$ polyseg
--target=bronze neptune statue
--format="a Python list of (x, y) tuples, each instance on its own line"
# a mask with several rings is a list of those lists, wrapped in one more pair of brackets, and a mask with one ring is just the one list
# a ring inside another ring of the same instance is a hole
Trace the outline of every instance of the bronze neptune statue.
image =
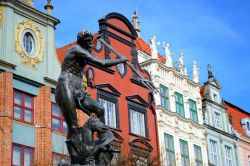
[[(123, 57), (113, 60), (109, 59), (101, 60), (91, 53), (93, 46), (92, 47), (93, 35), (87, 31), (81, 31), (77, 36), (77, 40), (76, 45), (70, 48), (65, 55), (61, 68), (61, 73), (58, 80), (56, 88), (56, 100), (61, 110), (63, 116), (67, 124), (68, 128), (67, 138), (66, 142), (71, 161), (71, 165), (84, 165), (88, 166), (103, 165), (108, 165), (112, 157), (114, 150), (111, 145), (111, 143), (114, 138), (113, 133), (104, 125), (104, 108), (96, 101), (89, 96), (82, 86), (82, 78), (84, 74), (84, 67), (90, 62), (93, 64), (103, 67), (110, 67), (120, 63), (124, 63), (128, 60)], [(82, 128), (78, 126), (76, 109), (80, 109), (90, 117)], [(98, 133), (101, 140), (95, 141), (93, 136), (94, 132)]]

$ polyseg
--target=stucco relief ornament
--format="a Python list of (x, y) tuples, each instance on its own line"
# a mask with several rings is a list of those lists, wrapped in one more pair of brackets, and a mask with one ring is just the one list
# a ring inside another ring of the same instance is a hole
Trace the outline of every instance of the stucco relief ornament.
[(172, 59), (171, 54), (169, 48), (170, 47), (169, 43), (165, 43), (165, 40), (163, 43), (164, 53), (165, 51), (166, 62), (166, 66), (171, 67), (173, 67), (172, 63)]
[(155, 36), (151, 36), (150, 39), (150, 43), (151, 55), (153, 59), (158, 59), (158, 52), (157, 48), (160, 43), (159, 41), (156, 45), (156, 37)]
[(199, 81), (199, 69), (201, 69), (196, 66), (196, 61), (193, 61), (193, 66), (192, 70), (193, 74), (193, 81), (196, 83), (200, 82)]
[[(21, 63), (27, 64), (31, 64), (32, 67), (36, 67), (36, 64), (40, 62), (44, 61), (44, 42), (41, 31), (35, 24), (32, 20), (28, 20), (26, 21), (20, 22), (16, 28), (15, 29), (15, 46), (16, 52), (25, 60)], [(32, 36), (34, 40), (33, 47), (35, 47), (31, 49), (33, 49), (32, 54), (28, 54), (25, 50), (25, 49), (23, 45), (23, 37), (25, 32), (29, 32)]]

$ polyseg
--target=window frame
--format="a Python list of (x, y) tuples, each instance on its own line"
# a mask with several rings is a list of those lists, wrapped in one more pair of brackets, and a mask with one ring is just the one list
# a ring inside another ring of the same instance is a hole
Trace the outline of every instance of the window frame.
[[(114, 93), (111, 93), (107, 91), (105, 91), (101, 89), (97, 89), (97, 100), (100, 105), (100, 98), (109, 102), (111, 102), (115, 104), (115, 109), (116, 123), (116, 127), (110, 126), (106, 124), (109, 128), (113, 129), (121, 131), (119, 130), (121, 130), (120, 127), (120, 122), (119, 107), (118, 96), (113, 94)], [(104, 115), (106, 111), (107, 110), (105, 110)]]
[[(149, 134), (148, 127), (148, 119), (147, 115), (146, 106), (144, 106), (140, 104), (130, 101), (128, 101), (128, 115), (129, 119), (128, 117), (129, 121), (129, 134), (134, 135), (139, 137), (148, 138)], [(144, 114), (144, 118), (145, 132), (145, 136), (141, 135), (140, 135), (137, 133), (133, 133), (131, 129), (132, 129), (131, 124), (131, 119), (130, 115), (131, 110), (136, 111), (140, 113)]]
[(53, 166), (54, 157), (55, 155), (60, 157), (60, 159), (68, 158), (66, 159), (70, 160), (70, 156), (68, 155), (63, 154), (55, 152), (52, 152), (52, 164)]
[[(224, 146), (224, 150), (225, 156), (224, 154), (225, 158), (225, 166), (233, 166), (233, 155), (232, 150), (233, 148), (227, 145)], [(230, 159), (227, 155), (227, 150), (231, 151), (230, 152), (231, 157)], [(227, 161), (231, 161), (231, 165), (227, 165)]]
[[(188, 166), (189, 166), (190, 162), (189, 153), (188, 142), (182, 139), (179, 139), (180, 148), (180, 152), (181, 160), (182, 162), (182, 158), (184, 158), (188, 159)], [(188, 154), (183, 154), (182, 151), (181, 147), (181, 143), (183, 143), (187, 145), (186, 148), (187, 146), (187, 150)]]
[[(209, 139), (210, 148), (211, 146), (209, 157), (210, 155), (210, 161), (211, 159), (213, 160), (209, 162), (211, 162), (211, 164), (215, 164), (213, 165), (218, 164), (219, 164), (219, 156), (218, 152), (219, 148), (218, 150), (219, 146), (218, 148), (218, 142), (212, 139)], [(212, 146), (212, 142), (216, 143), (214, 144), (213, 145), (215, 145), (216, 148), (216, 152), (212, 151)], [(217, 156), (217, 161), (216, 162), (218, 163), (215, 163), (214, 156)]]
[[(13, 119), (27, 123), (32, 124), (34, 123), (34, 95), (30, 94), (29, 93), (14, 89), (13, 94)], [(25, 98), (26, 96), (31, 97), (31, 103), (32, 101), (31, 108), (27, 107), (25, 107)], [(21, 108), (21, 117), (20, 119), (15, 117), (15, 107)], [(25, 120), (25, 110), (27, 110), (31, 112), (31, 122)], [(18, 93), (21, 95), (21, 105), (16, 103), (15, 102), (15, 94)]]
[[(167, 155), (168, 157), (168, 153), (172, 153), (174, 157), (173, 160), (174, 164), (173, 162), (174, 165), (172, 166), (176, 166), (175, 152), (174, 143), (174, 139), (172, 135), (165, 133), (164, 134), (164, 140), (165, 144), (166, 158), (166, 166), (169, 160), (169, 162), (172, 160), (168, 159)], [(167, 140), (165, 139), (170, 138), (172, 139), (173, 149), (168, 148), (166, 142)]]
[[(160, 94), (159, 92), (160, 96), (160, 105), (167, 110), (170, 110), (170, 106), (169, 95), (169, 91), (168, 87), (164, 86), (165, 85), (160, 84), (159, 88), (160, 90)], [(165, 104), (166, 102), (167, 104), (168, 105), (164, 105), (162, 101), (163, 99)], [(162, 90), (163, 87), (163, 92)]]
[[(65, 122), (66, 123), (63, 116), (60, 109), (60, 116), (59, 117), (55, 115), (53, 115), (53, 107), (55, 104), (58, 108), (59, 107), (57, 103), (53, 102), (51, 102), (51, 126), (52, 130), (57, 131), (64, 132), (62, 133), (67, 133), (68, 129), (68, 125), (67, 127), (67, 131), (64, 130), (63, 122)], [(60, 129), (57, 129), (53, 128), (53, 119), (56, 119), (60, 121)]]
[[(197, 163), (202, 166), (203, 165), (203, 161), (202, 158), (203, 160), (202, 155), (202, 150), (200, 146), (194, 144), (194, 146), (192, 147), (194, 147), (195, 161), (195, 165), (197, 165)], [(198, 160), (195, 152), (195, 149), (199, 149), (201, 156), (201, 161), (199, 158)]]
[(30, 149), (32, 154), (31, 158), (31, 162), (33, 166), (35, 159), (34, 161), (34, 156), (35, 152), (34, 154), (35, 148), (33, 147), (28, 146), (20, 144), (19, 144), (12, 142), (12, 146), (11, 161), (11, 166), (17, 166), (13, 164), (13, 158), (14, 146), (20, 147), (21, 149), (21, 166), (24, 166), (24, 150), (26, 149)]
[[(175, 98), (176, 112), (177, 112), (179, 116), (185, 118), (185, 113), (184, 102), (184, 98), (182, 94), (177, 92), (175, 92)], [(179, 108), (178, 110), (179, 107), (177, 106), (181, 106), (183, 111), (184, 112), (179, 112)], [(181, 97), (181, 101), (176, 100), (178, 99), (176, 98)]]
[[(220, 112), (214, 111), (214, 126), (218, 128), (222, 128), (222, 114)], [(219, 115), (219, 119), (215, 118), (217, 117), (216, 114)], [(218, 124), (218, 122), (219, 122), (219, 123)]]
[[(188, 102), (189, 104), (190, 118), (193, 122), (198, 124), (198, 116), (197, 105), (195, 101), (191, 99), (190, 98)], [(192, 104), (194, 104), (195, 108), (191, 107)], [(196, 116), (195, 117), (195, 119), (191, 118), (194, 117), (192, 115)]]

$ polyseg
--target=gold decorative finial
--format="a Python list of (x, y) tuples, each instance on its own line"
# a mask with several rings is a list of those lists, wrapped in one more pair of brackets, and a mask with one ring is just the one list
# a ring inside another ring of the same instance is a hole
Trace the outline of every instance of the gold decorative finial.
[(48, 16), (49, 14), (50, 16), (53, 9), (53, 6), (51, 4), (51, 0), (47, 0), (47, 5), (44, 6), (44, 8), (47, 12)]

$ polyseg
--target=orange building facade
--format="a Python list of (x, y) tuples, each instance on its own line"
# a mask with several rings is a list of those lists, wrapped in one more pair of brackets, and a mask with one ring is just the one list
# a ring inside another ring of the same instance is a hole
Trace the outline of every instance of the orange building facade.
[[(122, 64), (109, 68), (103, 68), (91, 65), (85, 67), (85, 71), (88, 86), (87, 90), (91, 97), (97, 100), (105, 109), (105, 124), (110, 127), (116, 137), (114, 144), (115, 148), (119, 149), (123, 152), (121, 154), (117, 154), (115, 158), (116, 162), (121, 162), (127, 159), (138, 164), (145, 165), (154, 162), (159, 156), (159, 149), (158, 144), (156, 118), (153, 94), (141, 83), (139, 78), (126, 64)], [(128, 20), (127, 18), (117, 13), (111, 13), (99, 20), (99, 25), (100, 29), (98, 33), (109, 44), (122, 55), (127, 57), (129, 61), (143, 77), (150, 79), (148, 73), (144, 71), (139, 67), (135, 41), (137, 37), (136, 31)], [(119, 58), (108, 48), (98, 42), (96, 44), (96, 50), (92, 51), (92, 53), (101, 59), (114, 59)], [(58, 55), (58, 59), (62, 62), (64, 56), (68, 48), (69, 48), (76, 43), (72, 43), (57, 50)]]

